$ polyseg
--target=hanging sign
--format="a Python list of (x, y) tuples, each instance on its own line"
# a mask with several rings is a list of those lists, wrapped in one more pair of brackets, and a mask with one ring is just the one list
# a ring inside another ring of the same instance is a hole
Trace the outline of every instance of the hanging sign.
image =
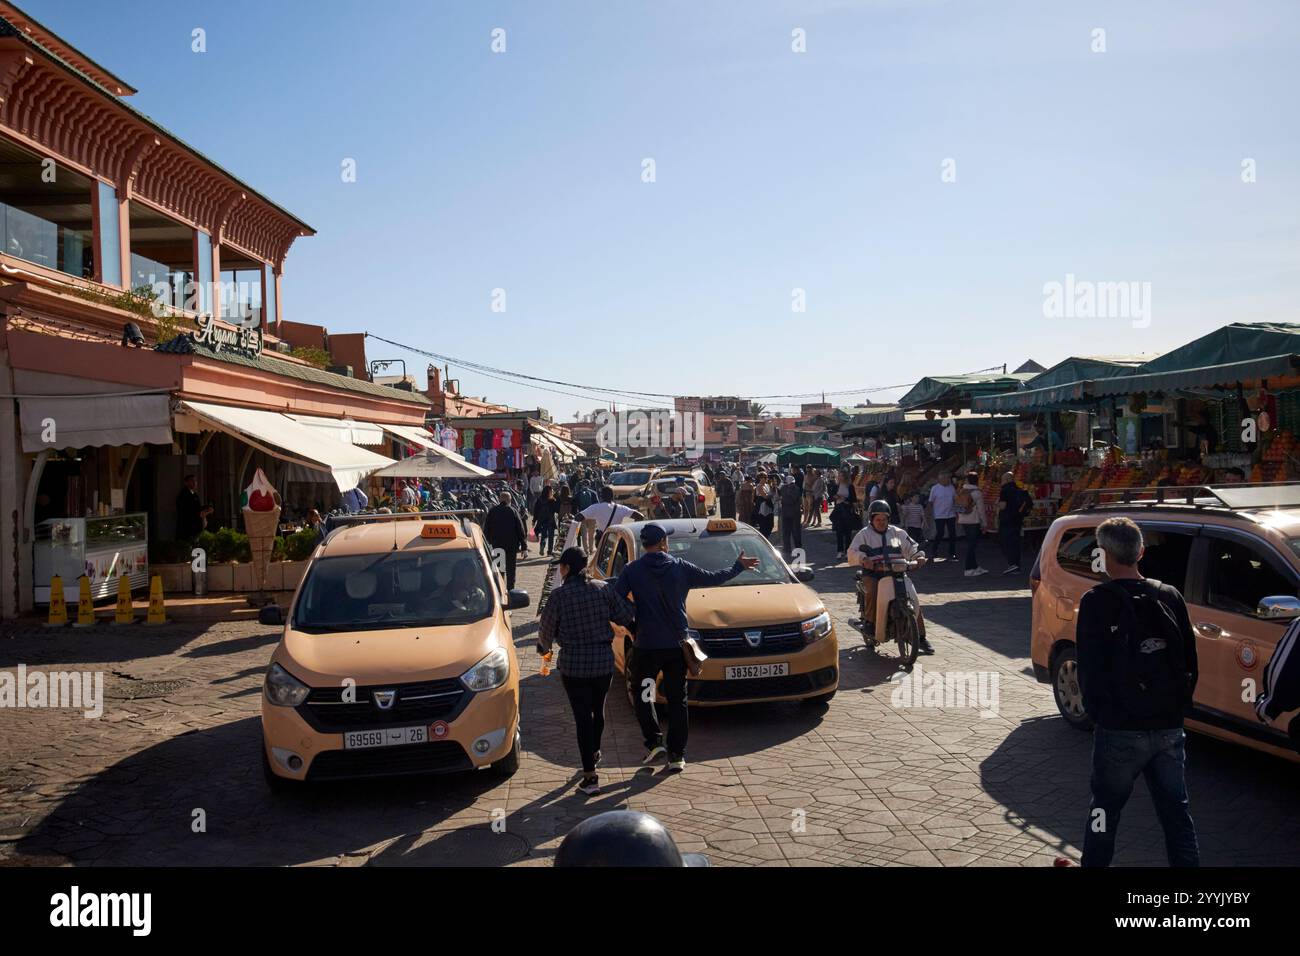
[(261, 353), (263, 345), (263, 336), (260, 327), (227, 327), (219, 326), (211, 315), (201, 314), (194, 319), (199, 332), (194, 337), (196, 344), (205, 344), (215, 352), (224, 350), (255, 358)]

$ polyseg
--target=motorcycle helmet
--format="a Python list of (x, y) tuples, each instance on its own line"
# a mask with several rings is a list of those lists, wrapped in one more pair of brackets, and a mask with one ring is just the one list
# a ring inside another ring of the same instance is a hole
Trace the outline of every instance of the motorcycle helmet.
[(868, 521), (876, 514), (882, 514), (889, 516), (892, 512), (888, 502), (879, 499), (871, 502), (868, 508)]

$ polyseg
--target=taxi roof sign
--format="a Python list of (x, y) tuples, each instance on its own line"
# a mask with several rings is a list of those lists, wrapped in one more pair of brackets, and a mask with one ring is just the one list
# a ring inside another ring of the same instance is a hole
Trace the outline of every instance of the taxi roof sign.
[(426, 522), (421, 529), (420, 537), (426, 539), (452, 539), (458, 537), (458, 532), (456, 524), (450, 521)]
[(730, 532), (735, 532), (737, 529), (737, 522), (733, 519), (729, 519), (715, 518), (708, 521), (706, 528), (709, 533)]

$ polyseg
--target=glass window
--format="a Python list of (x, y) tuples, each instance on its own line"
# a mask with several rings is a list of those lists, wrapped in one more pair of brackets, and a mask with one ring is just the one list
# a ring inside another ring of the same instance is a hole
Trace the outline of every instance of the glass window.
[(1265, 597), (1281, 595), (1298, 596), (1294, 577), (1282, 571), (1275, 560), (1261, 547), (1230, 539), (1209, 537), (1207, 580), (1207, 600), (1210, 606), (1235, 613), (1253, 615), (1260, 600)]
[(370, 555), (354, 555), (322, 558), (310, 566), (294, 615), (294, 629), (310, 632), (373, 630), (419, 626), (436, 626), (471, 623), (490, 615), (494, 608), (490, 584), (479, 552), (471, 550), (440, 550)]
[(260, 327), (263, 320), (263, 302), (262, 289), (264, 274), (264, 264), (253, 260), (226, 246), (220, 248), (221, 255), (220, 294), (220, 317), (231, 324)]
[(267, 263), (264, 267), (264, 287), (263, 296), (265, 320), (268, 327), (272, 327), (277, 323), (276, 302), (275, 269)]
[(128, 203), (130, 243), (129, 284), (130, 289), (148, 288), (160, 300), (178, 310), (187, 309), (187, 295), (192, 292), (195, 279), (194, 248), (194, 230), (133, 200)]
[(1104, 574), (1093, 571), (1094, 551), (1097, 547), (1095, 528), (1070, 530), (1064, 533), (1058, 545), (1057, 554), (1057, 562), (1065, 571), (1098, 581), (1105, 580)]
[(197, 269), (199, 288), (199, 313), (211, 315), (213, 311), (213, 295), (212, 250), (211, 237), (205, 232), (197, 230), (197, 254), (198, 258)]
[(602, 572), (609, 567), (610, 558), (619, 536), (615, 534), (605, 534), (602, 538), (597, 557), (596, 565)]
[(627, 543), (625, 539), (620, 538), (617, 547), (610, 573), (610, 578), (617, 578), (621, 573), (628, 562), (629, 556)]
[(1145, 552), (1139, 564), (1139, 571), (1145, 577), (1153, 578), (1176, 588), (1181, 592), (1185, 590), (1187, 569), (1194, 538), (1193, 534), (1142, 528)]
[(729, 581), (723, 586), (742, 586), (763, 583), (790, 583), (792, 578), (785, 564), (776, 554), (769, 543), (756, 533), (726, 533), (709, 535), (673, 535), (668, 538), (670, 554), (692, 563), (705, 570), (713, 571), (732, 567), (742, 549), (747, 556), (759, 558), (759, 564), (754, 568), (743, 572)]
[(121, 284), (120, 226), (119, 201), (115, 188), (103, 182), (97, 182), (97, 195), (100, 237), (99, 250), (103, 283), (116, 286)]
[(39, 156), (0, 138), (0, 250), (9, 255), (44, 267), (87, 279), (94, 279), (93, 204), (97, 201), (94, 181), (70, 169), (59, 165), (51, 158)]

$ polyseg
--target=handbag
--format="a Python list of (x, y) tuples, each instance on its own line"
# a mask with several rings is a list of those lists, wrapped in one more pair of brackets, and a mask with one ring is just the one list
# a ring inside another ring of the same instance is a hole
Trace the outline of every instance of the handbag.
[[(696, 640), (688, 636), (682, 636), (679, 641), (688, 674), (692, 677), (699, 677), (708, 656)], [(658, 578), (652, 576), (659, 599), (667, 620), (671, 622), (675, 619)]]

